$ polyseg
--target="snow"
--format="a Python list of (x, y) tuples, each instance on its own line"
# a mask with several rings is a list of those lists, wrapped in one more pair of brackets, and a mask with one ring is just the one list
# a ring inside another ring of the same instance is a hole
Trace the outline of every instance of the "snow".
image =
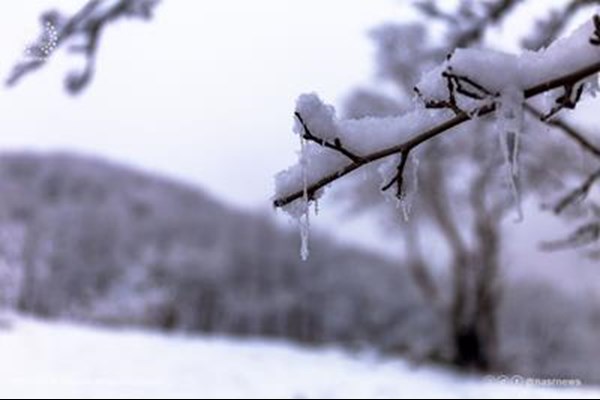
[[(461, 111), (473, 113), (485, 104), (496, 104), (499, 111), (496, 124), (501, 133), (501, 146), (505, 156), (511, 189), (521, 217), (518, 168), (520, 134), (522, 129), (524, 92), (541, 84), (581, 70), (600, 62), (600, 47), (589, 43), (595, 32), (594, 21), (589, 21), (568, 37), (556, 41), (549, 47), (536, 52), (526, 51), (519, 55), (479, 49), (458, 49), (441, 65), (424, 74), (417, 86), (419, 93), (412, 108), (403, 115), (395, 117), (367, 117), (359, 119), (341, 119), (337, 117), (334, 107), (326, 104), (315, 94), (301, 95), (297, 102), (296, 113), (305, 121), (313, 136), (330, 143), (338, 143), (346, 150), (359, 157), (364, 157), (398, 145), (451, 119), (457, 109), (425, 107), (427, 101), (454, 101)], [(328, 148), (313, 140), (304, 144), (297, 164), (276, 175), (276, 198), (284, 198), (304, 188), (305, 194), (310, 186), (356, 162), (338, 149)], [(307, 215), (309, 208), (308, 204), (301, 207), (293, 204), (283, 209), (297, 219)], [(323, 194), (322, 190), (316, 194), (299, 199), (294, 203), (310, 203)], [(586, 92), (595, 92), (598, 78), (593, 78)], [(554, 99), (563, 94), (564, 89), (554, 89), (551, 94)], [(296, 122), (296, 133), (304, 132), (304, 127)], [(456, 89), (461, 84), (463, 91)]]
[(117, 331), (59, 323), (51, 323), (17, 318), (9, 329), (0, 330), (0, 352), (3, 356), (0, 366), (0, 398), (300, 398), (511, 398), (599, 398), (600, 390), (591, 388), (554, 389), (520, 385), (501, 384), (487, 379), (459, 375), (439, 368), (411, 366), (408, 362), (381, 359), (369, 354), (352, 354), (334, 348), (310, 349), (282, 342), (211, 337), (172, 335), (130, 330)]
[(547, 81), (584, 68), (600, 61), (600, 46), (592, 46), (589, 39), (593, 36), (595, 29), (591, 20), (584, 24), (567, 37), (559, 39), (547, 48), (537, 51), (526, 50), (520, 55), (509, 54), (492, 50), (472, 49), (457, 49), (449, 60), (440, 66), (425, 74), (418, 86), (426, 93), (428, 87), (432, 95), (439, 94), (445, 83), (441, 76), (441, 71), (445, 70), (450, 66), (457, 73), (467, 76), (486, 87), (490, 92), (501, 93), (507, 88), (516, 87), (523, 89), (535, 86)]

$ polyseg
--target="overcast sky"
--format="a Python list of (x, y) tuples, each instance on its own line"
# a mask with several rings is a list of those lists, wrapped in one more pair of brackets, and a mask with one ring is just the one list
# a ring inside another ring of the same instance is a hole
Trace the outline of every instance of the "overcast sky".
[[(396, 19), (404, 12), (398, 1), (384, 0), (361, 2), (342, 0), (318, 0), (286, 1), (275, 0), (229, 1), (164, 0), (157, 10), (156, 20), (150, 24), (127, 22), (108, 30), (102, 43), (97, 76), (89, 90), (76, 99), (67, 98), (60, 85), (69, 61), (61, 57), (41, 73), (32, 75), (14, 90), (0, 92), (1, 148), (74, 149), (101, 155), (200, 184), (219, 196), (239, 205), (256, 206), (267, 202), (271, 193), (273, 172), (293, 163), (297, 144), (290, 132), (295, 98), (304, 91), (317, 91), (330, 101), (337, 101), (357, 83), (367, 81), (372, 71), (371, 47), (366, 32), (383, 21)], [(57, 4), (67, 9), (84, 1), (63, 1), (29, 0), (0, 2), (0, 73), (7, 73), (29, 39), (36, 37), (38, 14), (50, 5)]]
[[(10, 90), (0, 88), (0, 149), (68, 150), (89, 153), (176, 178), (202, 187), (227, 202), (247, 208), (268, 209), (273, 188), (273, 174), (295, 162), (298, 143), (291, 131), (294, 102), (300, 93), (314, 90), (330, 102), (339, 102), (355, 85), (369, 81), (373, 74), (373, 48), (367, 34), (370, 29), (386, 21), (398, 21), (409, 12), (403, 0), (352, 1), (342, 0), (313, 0), (291, 1), (271, 0), (233, 1), (163, 0), (152, 23), (124, 22), (107, 30), (102, 41), (96, 77), (89, 89), (77, 98), (68, 97), (62, 89), (62, 78), (73, 65), (73, 58), (58, 54), (47, 68), (26, 78), (20, 86)], [(38, 16), (44, 10), (59, 5), (62, 10), (75, 11), (85, 0), (0, 1), (0, 73), (5, 76), (23, 53), (24, 47), (38, 32)], [(321, 225), (328, 225), (325, 213)]]

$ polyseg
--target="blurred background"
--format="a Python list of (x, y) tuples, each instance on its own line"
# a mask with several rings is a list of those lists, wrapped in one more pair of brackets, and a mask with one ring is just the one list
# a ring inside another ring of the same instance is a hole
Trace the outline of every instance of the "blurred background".
[[(419, 75), (444, 59), (456, 47), (477, 47), (513, 51), (541, 48), (591, 18), (598, 1), (398, 1), (277, 1), (103, 0), (31, 0), (0, 3), (0, 70), (11, 83), (0, 91), (0, 302), (4, 313), (0, 346), (16, 358), (23, 356), (9, 338), (16, 337), (24, 348), (34, 342), (19, 329), (23, 324), (49, 341), (36, 343), (49, 369), (66, 361), (54, 337), (40, 321), (115, 329), (141, 329), (188, 337), (239, 338), (340, 349), (418, 365), (435, 365), (469, 374), (572, 380), (590, 385), (600, 385), (600, 275), (598, 235), (573, 236), (556, 252), (541, 244), (568, 237), (581, 226), (598, 227), (600, 216), (597, 191), (559, 215), (548, 208), (598, 167), (598, 159), (561, 135), (558, 128), (528, 118), (523, 160), (525, 222), (515, 223), (515, 212), (501, 168), (502, 154), (488, 119), (472, 123), (476, 136), (463, 134), (431, 143), (420, 153), (419, 186), (409, 220), (379, 194), (377, 166), (346, 180), (322, 201), (319, 215), (312, 219), (311, 255), (307, 263), (300, 259), (300, 238), (296, 225), (272, 209), (273, 175), (296, 162), (299, 142), (292, 132), (294, 103), (299, 94), (313, 91), (338, 108), (339, 117), (399, 115), (409, 108)], [(596, 99), (586, 99), (575, 112), (561, 116), (597, 144)], [(71, 36), (60, 37), (56, 51), (32, 56), (29, 50), (49, 41), (46, 22), (60, 31), (79, 15), (81, 19)], [(95, 50), (85, 53), (93, 23), (125, 4), (103, 27)], [(21, 367), (0, 366), (5, 377), (27, 383), (28, 363)], [(400, 396), (392, 389), (371, 396)], [(88, 4), (93, 6), (88, 14), (76, 14)], [(182, 376), (171, 369), (173, 384)], [(178, 350), (180, 356), (194, 357), (194, 353)]]

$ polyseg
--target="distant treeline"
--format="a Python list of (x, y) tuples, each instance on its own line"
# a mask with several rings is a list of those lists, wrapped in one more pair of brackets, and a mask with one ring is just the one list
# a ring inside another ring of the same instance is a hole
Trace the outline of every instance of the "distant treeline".
[[(171, 330), (285, 338), (312, 344), (333, 343), (348, 346), (368, 346), (389, 353), (401, 353), (417, 360), (447, 360), (446, 315), (419, 291), (408, 268), (380, 257), (336, 244), (326, 237), (315, 237), (309, 262), (300, 261), (298, 234), (275, 225), (267, 216), (241, 212), (225, 206), (194, 188), (97, 160), (66, 154), (7, 154), (0, 157), (0, 289), (5, 307), (47, 318), (62, 318), (116, 325), (135, 325)], [(600, 314), (598, 306), (534, 282), (508, 287), (501, 313), (501, 343), (507, 371), (534, 376), (577, 377), (600, 383)]]

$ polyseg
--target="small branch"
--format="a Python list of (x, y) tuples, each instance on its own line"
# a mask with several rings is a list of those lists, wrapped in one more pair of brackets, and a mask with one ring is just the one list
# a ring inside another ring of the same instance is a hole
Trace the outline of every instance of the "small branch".
[[(419, 134), (407, 141), (397, 145), (362, 157), (360, 162), (354, 162), (326, 176), (307, 188), (308, 195), (313, 195), (322, 188), (364, 166), (371, 163), (396, 154), (401, 154), (414, 149), (424, 143), (470, 120), (475, 116), (481, 116), (493, 113), (496, 109), (496, 103), (482, 105), (468, 112), (462, 112), (454, 117)], [(578, 82), (590, 76), (600, 72), (600, 61), (569, 74), (552, 79), (524, 90), (524, 98), (528, 99), (552, 90), (569, 85), (574, 85)], [(274, 206), (279, 208), (288, 205), (304, 196), (304, 190), (300, 190), (289, 195), (274, 200)]]
[(562, 199), (560, 201), (554, 208), (554, 214), (561, 214), (572, 205), (578, 203), (586, 198), (589, 194), (596, 182), (600, 180), (600, 169), (587, 178), (584, 183), (577, 188), (572, 191)]
[(559, 119), (543, 120), (544, 114), (533, 106), (525, 102), (524, 109), (547, 124), (561, 130), (564, 133), (578, 144), (586, 151), (592, 155), (600, 159), (600, 147), (594, 144), (575, 128), (564, 120)]
[[(460, 94), (466, 97), (477, 100), (484, 100), (487, 98), (499, 97), (499, 93), (493, 93), (480, 84), (466, 76), (455, 74), (451, 66), (447, 70), (442, 73), (442, 77), (446, 79), (448, 96), (447, 100), (426, 99), (419, 88), (415, 86), (414, 90), (417, 95), (423, 102), (426, 108), (433, 109), (450, 109), (455, 115), (459, 115), (464, 112), (458, 104), (456, 95)], [(450, 54), (449, 59), (452, 58)]]
[[(44, 27), (51, 26), (57, 33), (56, 42), (52, 46), (51, 50), (43, 53), (36, 57), (24, 59), (15, 66), (6, 82), (6, 86), (13, 86), (30, 73), (45, 66), (55, 51), (67, 42), (77, 39), (82, 43), (68, 49), (73, 53), (79, 53), (83, 55), (86, 63), (82, 71), (72, 71), (66, 78), (66, 87), (70, 93), (77, 94), (90, 82), (93, 76), (100, 37), (105, 27), (121, 18), (130, 17), (135, 17), (143, 19), (149, 19), (159, 0), (121, 0), (112, 3), (105, 0), (89, 0), (77, 13), (69, 17), (63, 15), (55, 11), (46, 12), (42, 17)], [(44, 40), (43, 36), (31, 47), (37, 49), (44, 49)]]
[(355, 163), (360, 163), (364, 162), (364, 159), (345, 148), (339, 138), (335, 138), (333, 142), (330, 142), (326, 140), (313, 135), (303, 118), (299, 112), (295, 112), (295, 116), (302, 126), (304, 132), (302, 136), (303, 139), (316, 143), (321, 146), (338, 152), (345, 156)]
[(594, 222), (582, 226), (578, 229), (570, 236), (567, 239), (553, 242), (550, 242), (542, 244), (542, 249), (548, 251), (557, 251), (571, 248), (575, 248), (590, 245), (596, 242), (600, 239), (600, 223)]
[(448, 77), (447, 78), (447, 82), (448, 100), (442, 100), (426, 99), (418, 87), (414, 87), (414, 91), (421, 101), (422, 101), (426, 108), (433, 109), (449, 109), (457, 115), (461, 114), (463, 111), (458, 105), (455, 96), (455, 89), (456, 91), (454, 80)]
[[(543, 120), (544, 114), (534, 107), (526, 103), (524, 106), (526, 111), (543, 121), (547, 124), (560, 130), (571, 139), (581, 146), (583, 150), (600, 159), (600, 147), (594, 144), (575, 128), (561, 119)], [(561, 214), (572, 205), (586, 198), (596, 182), (600, 180), (600, 169), (598, 171), (590, 175), (583, 184), (573, 190), (558, 202), (558, 204), (553, 208), (553, 212), (558, 215)]]
[[(459, 8), (457, 15), (450, 14), (442, 10), (431, 1), (425, 1), (416, 3), (417, 7), (427, 16), (445, 22), (450, 26), (460, 27), (461, 26), (467, 26), (467, 28), (459, 30), (459, 34), (452, 38), (449, 48), (460, 48), (467, 47), (476, 42), (480, 41), (489, 27), (500, 23), (522, 0), (497, 0), (499, 1), (489, 3), (485, 15), (476, 18), (468, 17), (466, 19)], [(466, 4), (466, 10), (471, 10), (471, 4)]]
[(542, 121), (547, 121), (564, 109), (566, 108), (571, 110), (575, 109), (577, 105), (581, 99), (583, 92), (584, 86), (583, 82), (578, 84), (573, 84), (565, 85), (564, 90), (564, 94), (560, 96), (555, 100), (556, 104), (548, 114), (542, 116)]
[[(570, 0), (568, 4), (564, 4), (562, 9), (557, 9), (542, 19), (536, 21), (537, 28), (528, 37), (524, 38), (523, 43), (525, 47), (531, 50), (537, 50), (549, 46), (553, 41), (557, 39), (577, 14), (586, 8), (590, 8), (595, 7), (599, 4), (599, 0)], [(594, 43), (590, 40), (592, 44)]]
[(472, 79), (464, 75), (459, 75), (454, 73), (452, 67), (449, 67), (448, 70), (443, 73), (442, 72), (442, 76), (452, 79), (455, 83), (457, 92), (467, 97), (477, 100), (483, 100), (490, 97), (497, 97), (500, 95), (497, 93), (493, 93), (482, 85), (476, 82)]
[(401, 160), (397, 168), (397, 173), (389, 183), (383, 186), (381, 190), (385, 192), (392, 188), (395, 184), (397, 187), (397, 192), (396, 196), (399, 200), (403, 199), (405, 195), (404, 190), (404, 174), (410, 154), (410, 149), (405, 150), (401, 155)]

